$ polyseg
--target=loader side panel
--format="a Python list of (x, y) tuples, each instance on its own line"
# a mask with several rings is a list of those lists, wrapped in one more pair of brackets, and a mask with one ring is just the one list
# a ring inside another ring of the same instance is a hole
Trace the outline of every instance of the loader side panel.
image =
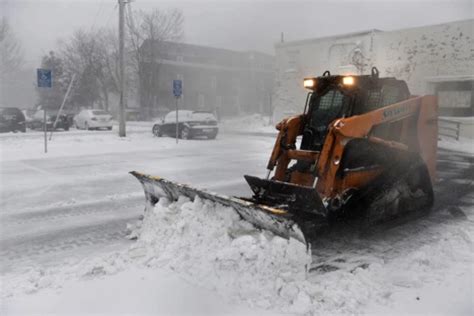
[(436, 96), (429, 95), (422, 98), (418, 120), (418, 138), (420, 155), (424, 161), (429, 172), (432, 183), (436, 180), (436, 168), (437, 152), (438, 130), (438, 102)]

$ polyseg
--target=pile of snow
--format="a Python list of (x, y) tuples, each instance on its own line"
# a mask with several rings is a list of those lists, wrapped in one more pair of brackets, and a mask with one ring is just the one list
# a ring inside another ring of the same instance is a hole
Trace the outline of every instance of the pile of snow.
[[(435, 225), (427, 222), (409, 225), (393, 232), (386, 237), (379, 235), (369, 239), (354, 237), (354, 242), (362, 244), (356, 249), (364, 255), (353, 253), (338, 241), (311, 255), (303, 244), (291, 239), (287, 240), (266, 232), (261, 232), (242, 220), (233, 209), (206, 200), (182, 198), (178, 201), (171, 203), (164, 198), (154, 207), (148, 209), (141, 227), (136, 230), (137, 242), (128, 252), (128, 260), (134, 259), (149, 267), (172, 270), (192, 284), (214, 291), (232, 302), (284, 313), (300, 314), (313, 313), (330, 313), (387, 312), (396, 307), (400, 313), (418, 309), (436, 312), (430, 307), (425, 288), (440, 288), (433, 296), (444, 296), (443, 285), (465, 279), (469, 276), (469, 266), (473, 262), (472, 247), (472, 229), (454, 228), (455, 222)], [(469, 295), (473, 292), (457, 297), (458, 311), (468, 310)], [(370, 249), (390, 249), (395, 245), (399, 250), (392, 255), (370, 255)], [(445, 303), (436, 305), (439, 310), (449, 311), (452, 300), (445, 299)], [(413, 247), (398, 246), (399, 241), (405, 239), (414, 239)], [(417, 235), (420, 224), (424, 226), (424, 233)], [(420, 237), (427, 233), (426, 240)], [(312, 264), (312, 273), (307, 271)], [(414, 300), (410, 306), (405, 304)], [(434, 235), (438, 241), (432, 241)], [(312, 260), (321, 261), (315, 264)]]
[(309, 266), (311, 262), (311, 255), (304, 244), (292, 239), (288, 240), (256, 229), (250, 224), (242, 220), (233, 209), (197, 197), (194, 202), (182, 197), (176, 203), (170, 203), (165, 199), (161, 199), (155, 207), (147, 210), (143, 223), (138, 232), (138, 243), (128, 252), (131, 257), (142, 257), (147, 266), (171, 269), (195, 284), (217, 292), (233, 301), (242, 302), (262, 308), (269, 308), (293, 312), (307, 309), (311, 301), (300, 285), (306, 280)]
[[(142, 224), (134, 232), (138, 240), (129, 249), (78, 263), (70, 262), (64, 263), (61, 268), (46, 270), (33, 268), (15, 279), (4, 279), (2, 293), (6, 313), (32, 311), (41, 313), (86, 311), (80, 306), (65, 305), (60, 302), (92, 301), (86, 308), (92, 313), (117, 312), (115, 301), (127, 312), (139, 311), (144, 314), (166, 314), (166, 304), (172, 297), (181, 295), (180, 289), (186, 284), (192, 286), (184, 300), (197, 301), (203, 291), (211, 302), (213, 293), (223, 299), (216, 308), (221, 312), (235, 311), (234, 307), (246, 305), (253, 310), (266, 309), (273, 313), (310, 314), (398, 313), (403, 314), (411, 312), (472, 314), (472, 249), (474, 213), (472, 207), (463, 208), (467, 220), (450, 219), (449, 212), (443, 212), (435, 218), (416, 222), (366, 238), (347, 235), (322, 241), (322, 247), (313, 248), (313, 258), (304, 245), (294, 240), (288, 240), (257, 230), (239, 218), (233, 209), (205, 200), (180, 198), (176, 203), (161, 199), (155, 207), (148, 208)], [(169, 313), (183, 312), (178, 303), (169, 306)], [(163, 286), (169, 292), (167, 296), (154, 296), (149, 293), (163, 293)], [(50, 302), (57, 302), (59, 307), (52, 306)], [(21, 292), (32, 293), (25, 297)], [(195, 313), (205, 313), (203, 308)]]
[[(9, 300), (6, 305), (10, 311), (24, 312), (30, 310), (23, 307), (23, 302), (34, 303), (37, 311), (56, 312), (39, 301), (67, 301), (71, 295), (77, 295), (77, 280), (92, 282), (98, 286), (107, 288), (118, 279), (126, 279), (138, 281), (138, 276), (163, 275), (175, 275), (172, 285), (178, 287), (183, 284), (176, 279), (182, 278), (188, 284), (217, 295), (229, 306), (247, 306), (253, 309), (264, 309), (294, 313), (303, 313), (311, 309), (312, 300), (306, 291), (308, 272), (311, 262), (311, 253), (303, 243), (293, 239), (288, 240), (272, 234), (258, 230), (242, 219), (232, 208), (197, 198), (193, 201), (183, 197), (173, 203), (161, 198), (156, 206), (147, 209), (143, 220), (133, 233), (137, 238), (136, 243), (126, 250), (79, 262), (67, 262), (56, 268), (46, 269), (31, 268), (14, 277), (3, 279), (2, 297)], [(159, 282), (153, 285), (148, 283), (149, 289), (142, 292), (156, 292), (162, 286)], [(106, 307), (103, 303), (90, 308), (94, 312)], [(111, 288), (107, 297), (117, 292)], [(103, 279), (102, 283), (96, 283), (96, 279)], [(26, 298), (34, 293), (34, 298)], [(60, 299), (56, 296), (61, 291)], [(175, 291), (170, 286), (169, 291)]]

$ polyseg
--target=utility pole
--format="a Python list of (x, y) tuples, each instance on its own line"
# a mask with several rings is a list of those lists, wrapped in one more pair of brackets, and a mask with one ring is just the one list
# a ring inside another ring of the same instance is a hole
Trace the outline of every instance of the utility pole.
[(53, 125), (50, 135), (49, 139), (51, 142), (53, 131), (55, 131), (56, 127), (58, 121), (64, 106), (69, 95), (73, 84), (76, 76), (76, 74), (73, 74), (71, 81), (68, 86), (66, 93), (64, 97), (61, 105), (57, 113), (56, 118)]
[(270, 90), (269, 95), (269, 111), (270, 109), (269, 114), (269, 125), (272, 125), (273, 123), (273, 114), (272, 97), (272, 93)]
[(125, 112), (125, 96), (124, 91), (125, 87), (124, 64), (124, 7), (126, 3), (126, 0), (118, 0), (119, 10), (119, 48), (120, 82), (120, 93), (119, 116), (119, 137), (126, 137)]

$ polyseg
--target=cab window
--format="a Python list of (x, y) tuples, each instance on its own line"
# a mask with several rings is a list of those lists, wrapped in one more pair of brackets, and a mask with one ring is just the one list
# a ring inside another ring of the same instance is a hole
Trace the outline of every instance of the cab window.
[(344, 95), (338, 90), (330, 90), (325, 94), (319, 97), (315, 96), (315, 104), (313, 104), (311, 115), (310, 125), (315, 128), (320, 129), (324, 129), (335, 119), (341, 116), (343, 108), (344, 102)]

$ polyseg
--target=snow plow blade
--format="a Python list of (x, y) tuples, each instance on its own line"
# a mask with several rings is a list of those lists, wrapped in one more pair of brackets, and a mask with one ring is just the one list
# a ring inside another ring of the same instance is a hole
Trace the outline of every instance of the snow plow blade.
[(129, 172), (140, 181), (145, 192), (146, 202), (153, 206), (158, 202), (160, 198), (164, 197), (172, 201), (178, 200), (179, 196), (185, 196), (192, 200), (197, 196), (223, 205), (224, 206), (231, 207), (240, 215), (242, 219), (250, 223), (260, 229), (267, 230), (279, 236), (287, 239), (293, 238), (307, 244), (303, 233), (299, 226), (295, 221), (291, 219), (291, 214), (284, 210), (254, 203), (240, 198), (226, 196), (202, 190), (183, 184), (176, 183), (156, 176), (147, 175), (136, 171)]

